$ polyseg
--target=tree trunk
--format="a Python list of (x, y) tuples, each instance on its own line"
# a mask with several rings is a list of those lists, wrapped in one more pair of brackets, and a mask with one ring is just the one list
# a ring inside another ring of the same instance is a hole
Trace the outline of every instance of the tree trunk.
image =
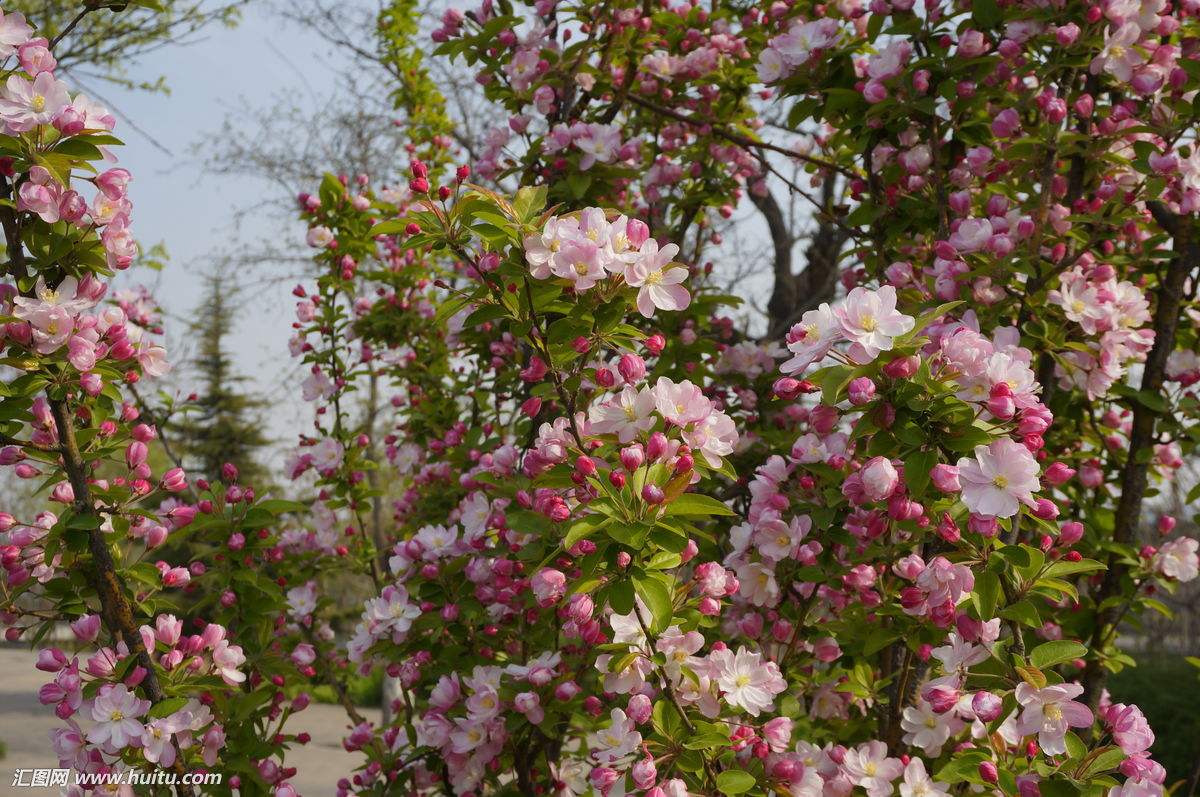
[[(1174, 237), (1175, 252), (1157, 289), (1154, 316), (1155, 340), (1144, 367), (1140, 389), (1156, 396), (1160, 394), (1164, 383), (1167, 358), (1174, 349), (1185, 283), (1200, 264), (1200, 243), (1190, 222), (1174, 215), (1156, 203), (1150, 203), (1156, 220)], [(1122, 544), (1135, 542), (1147, 485), (1157, 412), (1136, 399), (1133, 403), (1133, 417), (1128, 449), (1120, 478), (1121, 492), (1114, 520), (1113, 541)], [(1107, 671), (1099, 661), (1100, 650), (1111, 636), (1111, 627), (1123, 614), (1121, 606), (1098, 611), (1090, 645), (1093, 655), (1083, 673), (1084, 696), (1093, 708), (1097, 705), (1107, 678)], [(1119, 593), (1128, 569), (1112, 554), (1099, 589), (1093, 598), (1097, 605)]]

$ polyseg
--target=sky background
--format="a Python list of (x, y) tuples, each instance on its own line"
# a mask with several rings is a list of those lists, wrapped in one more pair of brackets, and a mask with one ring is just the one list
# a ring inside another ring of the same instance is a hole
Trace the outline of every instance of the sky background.
[[(308, 118), (337, 105), (357, 106), (356, 92), (383, 92), (385, 88), (340, 78), (352, 60), (308, 29), (285, 20), (270, 0), (254, 0), (235, 28), (212, 26), (188, 44), (165, 47), (129, 67), (127, 76), (137, 83), (165, 78), (169, 94), (126, 90), (90, 80), (79, 87), (121, 114), (115, 133), (126, 142), (116, 154), (135, 177), (129, 188), (134, 203), (133, 230), (145, 248), (162, 243), (170, 256), (164, 271), (134, 270), (117, 282), (149, 284), (164, 310), (169, 355), (178, 368), (162, 383), (184, 394), (200, 387), (185, 365), (192, 353), (187, 328), (204, 308), (205, 278), (224, 260), (272, 249), (307, 258), (303, 229), (280, 185), (249, 173), (215, 174), (206, 166), (227, 122), (251, 136), (263, 134), (252, 113), (275, 113), (278, 119)], [(245, 265), (230, 275), (241, 287), (241, 309), (226, 341), (237, 371), (246, 378), (245, 387), (270, 402), (261, 418), (277, 459), (311, 423), (311, 408), (299, 400), (298, 381), (304, 377), (286, 350), (296, 301), (290, 292), (301, 275), (303, 261), (280, 265)], [(749, 215), (749, 223), (736, 226), (756, 247), (768, 243), (765, 227), (747, 202), (738, 217)], [(373, 0), (346, 0), (339, 8), (349, 20), (375, 4)], [(740, 281), (737, 293), (767, 296), (767, 285), (758, 278)], [(297, 123), (295, 152), (305, 151), (306, 132)], [(720, 265), (723, 258), (718, 250), (707, 255)], [(752, 252), (741, 248), (737, 257), (744, 258)], [(401, 151), (396, 162), (408, 161)]]
[[(169, 354), (178, 365), (190, 354), (187, 326), (203, 309), (204, 277), (225, 257), (270, 246), (303, 249), (304, 226), (276, 203), (284, 199), (279, 186), (252, 175), (213, 175), (204, 167), (205, 151), (228, 118), (238, 124), (240, 108), (272, 109), (282, 96), (296, 104), (316, 110), (323, 97), (334, 91), (337, 69), (344, 64), (333, 48), (308, 31), (282, 20), (263, 3), (252, 3), (237, 28), (211, 27), (189, 44), (165, 48), (142, 59), (127, 71), (135, 83), (165, 77), (170, 94), (121, 89), (91, 80), (84, 89), (120, 114), (115, 132), (126, 144), (115, 150), (122, 165), (135, 175), (129, 189), (134, 205), (133, 228), (144, 249), (162, 242), (171, 257), (161, 273), (139, 268), (124, 275), (121, 284), (140, 282), (151, 287), (164, 309)], [(273, 402), (263, 419), (271, 439), (290, 444), (300, 423), (307, 424), (309, 416), (288, 387), (297, 370), (287, 351), (294, 299), (290, 293), (297, 280), (294, 268), (258, 266), (239, 269), (233, 276), (243, 286), (242, 303), (227, 343), (239, 372), (247, 377), (247, 386)], [(187, 370), (178, 368), (167, 381), (185, 393), (197, 386)]]

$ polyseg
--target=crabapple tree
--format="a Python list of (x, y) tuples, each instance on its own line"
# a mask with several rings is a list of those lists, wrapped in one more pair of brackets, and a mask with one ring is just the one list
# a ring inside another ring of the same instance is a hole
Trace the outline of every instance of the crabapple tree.
[[(1134, 663), (1117, 645), (1118, 631), (1198, 572), (1197, 544), (1155, 508), (1156, 488), (1194, 454), (1200, 357), (1192, 317), (1199, 255), (1200, 161), (1193, 139), (1199, 7), (1192, 3), (804, 3), (486, 2), (446, 13), (432, 36), (439, 54), (475, 68), (499, 123), (469, 164), (448, 158), (447, 117), (417, 116), (403, 180), (332, 174), (297, 199), (315, 275), (297, 286), (291, 353), (304, 368), (295, 389), (314, 411), (280, 475), (303, 500), (262, 499), (228, 467), (219, 485), (151, 471), (145, 451), (155, 435), (121, 393), (166, 367), (148, 303), (106, 302), (105, 279), (135, 260), (124, 171), (88, 171), (112, 140), (111, 119), (44, 69), (49, 46), (12, 15), (0, 23), (14, 66), (1, 99), (9, 203), (0, 206), (9, 252), (5, 363), (20, 373), (6, 385), (4, 462), (21, 478), (43, 478), (60, 511), (5, 521), (5, 620), (14, 639), (70, 619), (88, 660), (45, 646), (38, 663), (55, 676), (41, 695), (65, 720), (54, 747), (72, 766), (104, 770), (221, 762), (241, 791), (293, 795), (288, 755), (307, 741), (284, 726), (316, 683), (332, 685), (352, 725), (343, 746), (358, 756), (338, 795), (900, 795), (1161, 796), (1169, 775), (1149, 753), (1155, 737), (1140, 709), (1107, 699), (1104, 674)], [(723, 255), (714, 225), (744, 198), (764, 212), (780, 191), (814, 208), (809, 283), (791, 273), (763, 340), (734, 323), (740, 298), (715, 291), (707, 264)], [(372, 724), (348, 697), (346, 674), (382, 670), (401, 684), (384, 722)], [(407, 18), (380, 29), (411, 81), (425, 81)], [(370, 595), (347, 620), (339, 589), (349, 580), (369, 585)], [(189, 561), (148, 564), (143, 555), (170, 539)]]

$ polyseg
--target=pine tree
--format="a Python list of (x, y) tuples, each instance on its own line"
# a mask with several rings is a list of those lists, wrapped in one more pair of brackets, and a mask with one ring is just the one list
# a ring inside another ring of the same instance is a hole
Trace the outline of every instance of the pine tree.
[(233, 463), (241, 473), (240, 481), (261, 490), (265, 488), (265, 471), (255, 456), (269, 442), (261, 430), (259, 412), (267, 402), (239, 388), (246, 379), (236, 373), (224, 343), (233, 315), (232, 306), (236, 291), (220, 272), (208, 276), (203, 311), (192, 327), (200, 345), (192, 365), (203, 386), (190, 411), (179, 424), (177, 438), (186, 442), (185, 457), (190, 470), (213, 481), (220, 479), (222, 463)]

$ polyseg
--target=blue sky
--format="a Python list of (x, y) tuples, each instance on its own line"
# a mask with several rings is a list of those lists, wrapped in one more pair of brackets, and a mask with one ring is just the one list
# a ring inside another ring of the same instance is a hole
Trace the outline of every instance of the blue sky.
[[(99, 83), (87, 85), (123, 115), (115, 131), (127, 144), (116, 152), (122, 164), (133, 173), (134, 230), (144, 247), (163, 242), (171, 258), (161, 274), (142, 269), (125, 278), (151, 285), (167, 313), (168, 343), (177, 363), (186, 350), (185, 326), (202, 307), (203, 276), (223, 254), (235, 254), (243, 247), (258, 249), (265, 240), (302, 249), (303, 228), (297, 220), (282, 215), (277, 207), (255, 207), (280, 199), (280, 188), (254, 176), (206, 175), (200, 151), (206, 138), (218, 133), (225, 119), (242, 107), (271, 109), (281, 95), (314, 106), (333, 88), (337, 53), (310, 32), (283, 22), (260, 3), (250, 5), (237, 28), (213, 27), (191, 44), (165, 48), (143, 59), (128, 71), (135, 81), (165, 76), (170, 94), (126, 91)], [(238, 280), (251, 286), (244, 294), (245, 309), (228, 339), (240, 371), (250, 379), (249, 386), (275, 400), (288, 398), (285, 385), (294, 365), (286, 350), (294, 300), (289, 293), (295, 282), (279, 270), (260, 268), (238, 274)], [(298, 422), (307, 422), (308, 413), (294, 401), (285, 401), (265, 418), (270, 436), (290, 444)], [(184, 392), (191, 388), (192, 379), (179, 371), (170, 379)], [(130, 122), (146, 133), (137, 133)]]

